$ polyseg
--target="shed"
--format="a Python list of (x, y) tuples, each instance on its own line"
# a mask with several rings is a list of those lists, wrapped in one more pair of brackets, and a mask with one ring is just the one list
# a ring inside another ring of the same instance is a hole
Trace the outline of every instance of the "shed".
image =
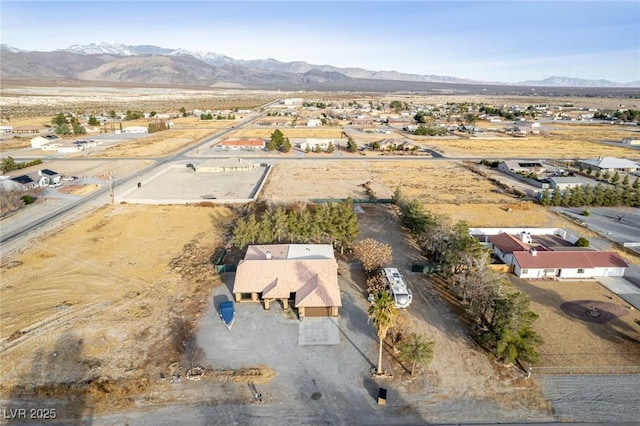
[(563, 190), (574, 187), (579, 186), (590, 186), (594, 185), (594, 181), (579, 176), (575, 176), (559, 177), (549, 177), (550, 186), (551, 190), (557, 188)]

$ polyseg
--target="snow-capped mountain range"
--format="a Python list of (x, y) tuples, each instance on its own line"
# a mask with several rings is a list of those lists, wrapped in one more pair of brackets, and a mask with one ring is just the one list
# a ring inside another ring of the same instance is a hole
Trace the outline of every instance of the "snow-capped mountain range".
[[(212, 52), (194, 51), (183, 49), (171, 49), (150, 45), (127, 45), (120, 43), (100, 42), (87, 45), (73, 45), (63, 50), (83, 54), (110, 54), (127, 56), (144, 55), (162, 55), (173, 56), (178, 55), (191, 56), (201, 60), (211, 65), (223, 65), (236, 62), (253, 66), (266, 70), (281, 71), (285, 68), (292, 72), (307, 72), (313, 69), (321, 69), (341, 72), (340, 68), (323, 65), (314, 65), (299, 61), (285, 63), (272, 58), (264, 60), (254, 60), (248, 61), (236, 60), (228, 56)], [(481, 84), (512, 84), (514, 83), (476, 81), (447, 76), (421, 75), (400, 73), (393, 71), (369, 71), (359, 68), (342, 68), (344, 74), (351, 77), (421, 81), (432, 81)], [(625, 83), (620, 83), (602, 79), (595, 80), (556, 76), (551, 76), (542, 80), (529, 80), (516, 83), (516, 85), (531, 86), (576, 87), (640, 87), (640, 81)]]
[[(83, 80), (198, 85), (236, 87), (302, 88), (310, 85), (324, 85), (328, 89), (344, 89), (350, 85), (360, 86), (368, 82), (373, 89), (383, 81), (392, 81), (398, 88), (402, 87), (401, 82), (474, 85), (556, 87), (625, 88), (640, 87), (640, 81), (621, 83), (604, 80), (592, 80), (553, 76), (543, 80), (531, 80), (514, 83), (478, 81), (448, 76), (407, 74), (395, 71), (372, 71), (356, 67), (342, 68), (329, 65), (316, 65), (301, 61), (283, 62), (274, 59), (238, 60), (218, 53), (165, 48), (152, 45), (126, 45), (121, 43), (101, 42), (84, 45), (73, 45), (68, 48), (51, 52), (30, 52), (6, 45), (0, 45), (3, 59), (10, 57), (11, 61), (1, 60), (2, 78), (40, 79), (65, 78)], [(49, 67), (37, 67), (37, 58), (46, 58)]]

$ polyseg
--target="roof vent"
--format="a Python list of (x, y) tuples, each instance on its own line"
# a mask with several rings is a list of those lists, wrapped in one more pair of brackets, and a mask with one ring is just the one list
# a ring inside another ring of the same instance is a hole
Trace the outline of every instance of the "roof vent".
[(268, 260), (272, 258), (272, 253), (269, 251), (268, 250), (265, 254), (266, 259)]
[(533, 256), (537, 256), (537, 250), (535, 248), (531, 248), (530, 253)]

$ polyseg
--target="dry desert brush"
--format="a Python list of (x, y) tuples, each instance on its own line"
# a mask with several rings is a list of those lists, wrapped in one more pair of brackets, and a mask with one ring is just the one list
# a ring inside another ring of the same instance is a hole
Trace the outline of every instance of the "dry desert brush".
[(383, 243), (371, 238), (367, 238), (353, 245), (353, 250), (355, 258), (362, 262), (364, 270), (369, 276), (373, 276), (392, 261), (392, 248), (387, 244)]

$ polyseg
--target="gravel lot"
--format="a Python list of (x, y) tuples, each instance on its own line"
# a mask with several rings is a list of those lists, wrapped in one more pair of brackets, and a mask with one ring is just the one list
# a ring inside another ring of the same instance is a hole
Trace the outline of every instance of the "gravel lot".
[(165, 203), (175, 200), (200, 200), (205, 202), (207, 198), (226, 199), (245, 199), (251, 197), (265, 171), (264, 167), (256, 167), (253, 171), (243, 172), (221, 172), (217, 173), (195, 172), (190, 168), (186, 167), (187, 161), (175, 164), (163, 170), (158, 174), (142, 179), (140, 188), (127, 188), (123, 188), (120, 197), (123, 201), (155, 200), (161, 203)]

